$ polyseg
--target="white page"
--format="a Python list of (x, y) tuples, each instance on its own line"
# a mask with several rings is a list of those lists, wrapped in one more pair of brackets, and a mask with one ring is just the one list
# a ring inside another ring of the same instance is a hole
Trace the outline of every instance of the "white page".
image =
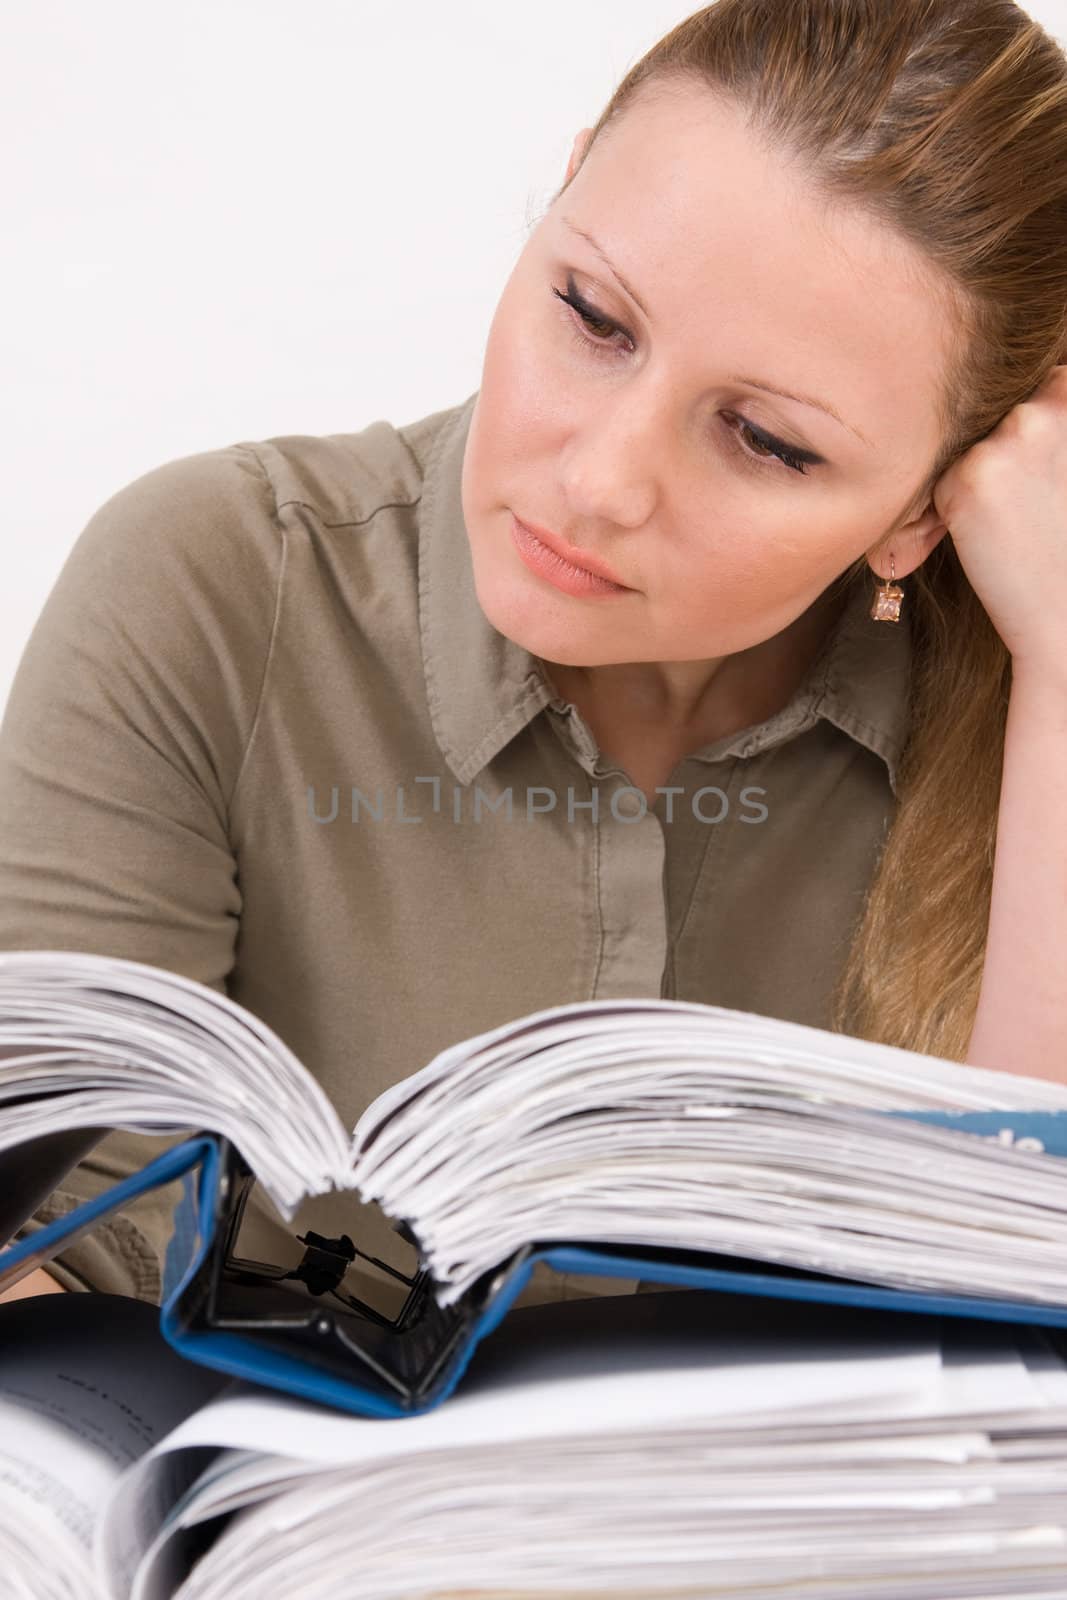
[(92, 1550), (95, 1526), (122, 1473), (193, 1409), (217, 1394), (229, 1380), (178, 1358), (159, 1334), (157, 1307), (124, 1296), (38, 1296), (0, 1306), (0, 1518), (10, 1541), (27, 1518), (38, 1531), (32, 1547), (36, 1582), (60, 1584), (63, 1570), (71, 1571), (70, 1596), (86, 1600), (92, 1591)]
[[(479, 1458), (491, 1462), (491, 1480), (503, 1482), (551, 1438), (556, 1467), (585, 1448), (604, 1450), (594, 1437), (598, 1427), (611, 1435), (614, 1466), (637, 1441), (651, 1451), (676, 1428), (670, 1447), (672, 1461), (696, 1430), (747, 1449), (749, 1478), (761, 1463), (761, 1493), (791, 1493), (788, 1476), (767, 1476), (776, 1440), (793, 1441), (792, 1462), (802, 1461), (814, 1491), (819, 1442), (804, 1433), (834, 1434), (833, 1417), (841, 1419), (830, 1448), (860, 1459), (898, 1461), (908, 1474), (907, 1504), (914, 1507), (989, 1500), (989, 1490), (945, 1486), (944, 1471), (989, 1459), (988, 1438), (973, 1432), (945, 1433), (945, 1419), (976, 1412), (1038, 1417), (1046, 1400), (1005, 1329), (944, 1321), (948, 1358), (936, 1358), (936, 1344), (890, 1355), (860, 1382), (864, 1355), (885, 1348), (883, 1340), (849, 1340), (850, 1364), (841, 1344), (827, 1371), (821, 1370), (822, 1350), (810, 1339), (793, 1343), (816, 1358), (805, 1372), (768, 1388), (766, 1367), (753, 1357), (753, 1335), (722, 1338), (716, 1346), (719, 1369), (708, 1368), (709, 1338), (690, 1329), (673, 1342), (660, 1340), (655, 1372), (625, 1376), (648, 1352), (648, 1341), (604, 1338), (579, 1345), (542, 1338), (533, 1353), (497, 1342), (495, 1361), (473, 1366), (466, 1388), (425, 1416), (384, 1422), (337, 1416), (300, 1403), (245, 1390), (188, 1421), (158, 1453), (157, 1471), (168, 1447), (227, 1444), (236, 1453), (217, 1464), (181, 1507), (179, 1520), (188, 1524), (281, 1487), (291, 1489), (304, 1474), (314, 1504), (351, 1494), (351, 1483), (311, 1482), (311, 1474), (332, 1468), (369, 1472), (378, 1483), (389, 1460), (407, 1474), (405, 1494), (414, 1493), (415, 1463), (462, 1458), (460, 1482), (469, 1483)], [(897, 1417), (929, 1420), (932, 1439), (891, 1435)], [(771, 1324), (756, 1354), (785, 1356), (791, 1345)], [(840, 1512), (847, 1496), (824, 1480), (821, 1503)], [(865, 1490), (867, 1510), (893, 1502), (893, 1493)], [(922, 1462), (941, 1468), (941, 1481), (922, 1484)], [(868, 1431), (882, 1428), (885, 1437), (847, 1438), (867, 1418)], [(819, 1311), (801, 1306), (784, 1309), (815, 1324)], [(743, 1476), (740, 1454), (730, 1468), (739, 1483)], [(287, 1500), (286, 1519), (304, 1502)], [(751, 1316), (753, 1307), (738, 1304), (737, 1317)], [(704, 1467), (705, 1490), (716, 1469)], [(493, 1397), (505, 1402), (492, 1417)], [(737, 1433), (744, 1421), (755, 1431)], [(664, 1392), (653, 1396), (658, 1376)]]
[(211, 1444), (275, 1450), (324, 1462), (369, 1459), (435, 1447), (555, 1436), (601, 1428), (620, 1430), (690, 1419), (774, 1414), (882, 1393), (891, 1395), (931, 1381), (941, 1365), (937, 1342), (918, 1336), (902, 1348), (871, 1345), (864, 1351), (831, 1344), (802, 1361), (786, 1337), (778, 1341), (778, 1357), (751, 1364), (743, 1347), (722, 1344), (710, 1364), (707, 1338), (691, 1349), (689, 1360), (667, 1351), (635, 1371), (633, 1354), (617, 1339), (598, 1352), (584, 1346), (545, 1362), (542, 1370), (528, 1361), (521, 1383), (469, 1386), (429, 1413), (402, 1419), (379, 1420), (329, 1414), (278, 1395), (237, 1393), (188, 1419), (168, 1441), (169, 1449), (188, 1444)]
[[(704, 1593), (746, 1594), (756, 1575), (781, 1578), (784, 1593), (799, 1595), (798, 1579), (851, 1571), (854, 1595), (875, 1592), (866, 1580), (881, 1569), (926, 1569), (936, 1580), (919, 1591), (926, 1600), (966, 1570), (1013, 1570), (1019, 1561), (1058, 1562), (1062, 1582), (1063, 1528), (994, 1526), (982, 1502), (949, 1519), (947, 1503), (914, 1500), (910, 1512), (905, 1494), (895, 1515), (872, 1518), (860, 1508), (839, 1519), (805, 1513), (785, 1520), (761, 1514), (719, 1526), (687, 1527), (686, 1507), (677, 1505), (673, 1482), (659, 1498), (660, 1477), (651, 1472), (636, 1488), (639, 1499), (618, 1503), (610, 1477), (610, 1460), (604, 1463), (605, 1476), (580, 1503), (600, 1504), (599, 1522), (590, 1528), (573, 1500), (581, 1488), (564, 1473), (554, 1494), (552, 1460), (541, 1485), (463, 1470), (462, 1477), (424, 1455), (414, 1455), (397, 1471), (363, 1469), (358, 1480), (314, 1486), (232, 1523), (200, 1569), (180, 1591), (181, 1598), (260, 1592), (264, 1585), (280, 1585), (287, 1598), (320, 1593), (334, 1571), (345, 1570), (347, 1597), (424, 1593), (495, 1585), (554, 1583), (568, 1593), (576, 1577), (622, 1594), (643, 1575), (648, 1584), (690, 1581)], [(417, 1536), (412, 1538), (411, 1505), (418, 1505)]]
[(304, 1195), (346, 1185), (351, 1165), (349, 1140), (326, 1093), (278, 1035), (250, 1011), (192, 978), (146, 964), (81, 952), (0, 951), (0, 1099), (18, 1092), (80, 1091), (81, 1103), (65, 1108), (62, 1097), (0, 1110), (0, 1151), (23, 1138), (95, 1122), (123, 1127), (172, 1128), (214, 1128), (230, 1137), (246, 1155), (284, 1214), (290, 1216)]
[(553, 1307), (547, 1320), (539, 1307), (517, 1312), (480, 1347), (463, 1382), (444, 1404), (422, 1415), (398, 1419), (360, 1419), (242, 1384), (183, 1424), (160, 1448), (205, 1445), (261, 1451), (327, 1464), (427, 1448), (642, 1429), (692, 1422), (727, 1430), (739, 1420), (784, 1429), (790, 1424), (825, 1424), (842, 1415), (856, 1421), (922, 1417), (955, 1419), (1027, 1411), (1036, 1417), (1048, 1403), (1017, 1348), (1013, 1329), (955, 1319), (925, 1319), (777, 1301), (715, 1300), (698, 1294), (631, 1297), (606, 1317), (596, 1301)]
[(22, 1413), (0, 1399), (0, 1544), (8, 1547), (8, 1560), (0, 1570), (28, 1592), (31, 1581), (48, 1593), (92, 1600), (98, 1593), (93, 1575), (92, 1554), (93, 1527), (98, 1513), (118, 1478), (95, 1450), (48, 1419), (37, 1417), (28, 1426)]

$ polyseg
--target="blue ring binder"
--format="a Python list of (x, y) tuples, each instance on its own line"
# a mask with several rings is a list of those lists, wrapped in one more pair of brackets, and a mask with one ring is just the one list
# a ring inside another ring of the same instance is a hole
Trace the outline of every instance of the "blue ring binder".
[[(254, 1175), (236, 1147), (220, 1135), (204, 1133), (166, 1152), (138, 1173), (0, 1253), (0, 1290), (29, 1265), (43, 1264), (75, 1237), (140, 1193), (181, 1176), (183, 1193), (165, 1263), (160, 1325), (167, 1342), (183, 1356), (223, 1372), (360, 1415), (396, 1417), (429, 1410), (453, 1392), (479, 1343), (499, 1326), (540, 1260), (560, 1272), (631, 1278), (713, 1293), (958, 1317), (1043, 1326), (1060, 1342), (1067, 1324), (1067, 1306), (902, 1289), (716, 1253), (569, 1242), (531, 1242), (487, 1274), (452, 1306), (438, 1305), (431, 1276), (423, 1267), (409, 1276), (379, 1262), (409, 1289), (399, 1313), (390, 1319), (343, 1289), (344, 1270), (361, 1252), (357, 1244), (306, 1234), (304, 1259), (295, 1269), (241, 1259), (234, 1249)], [(1009, 1118), (1003, 1113), (898, 1113), (994, 1138), (1009, 1120), (1015, 1136), (1042, 1139), (1050, 1153), (1064, 1153), (1064, 1118), (1040, 1113)]]

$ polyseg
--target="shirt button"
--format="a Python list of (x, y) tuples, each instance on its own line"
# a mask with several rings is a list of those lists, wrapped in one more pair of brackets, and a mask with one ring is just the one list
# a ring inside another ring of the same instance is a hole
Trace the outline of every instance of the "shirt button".
[(617, 795), (615, 809), (619, 814), (627, 816), (637, 816), (643, 809), (647, 809), (647, 802), (631, 790), (624, 790)]

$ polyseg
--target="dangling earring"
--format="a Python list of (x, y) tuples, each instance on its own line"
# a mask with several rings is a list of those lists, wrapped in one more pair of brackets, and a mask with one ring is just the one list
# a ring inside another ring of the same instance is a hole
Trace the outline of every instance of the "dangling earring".
[(895, 577), (895, 566), (892, 554), (890, 556), (891, 568), (890, 581), (882, 580), (875, 593), (869, 615), (875, 620), (899, 623), (901, 604), (904, 593), (903, 589), (893, 581)]

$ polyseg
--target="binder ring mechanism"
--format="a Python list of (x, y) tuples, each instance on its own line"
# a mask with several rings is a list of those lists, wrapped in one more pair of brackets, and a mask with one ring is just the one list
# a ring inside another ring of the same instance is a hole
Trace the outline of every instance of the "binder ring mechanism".
[[(421, 1267), (411, 1274), (359, 1248), (346, 1233), (334, 1239), (309, 1230), (294, 1237), (305, 1246), (303, 1257), (294, 1268), (252, 1260), (236, 1255), (236, 1244), (248, 1198), (257, 1179), (234, 1146), (228, 1145), (224, 1191), (228, 1191), (229, 1203), (217, 1280), (220, 1285), (259, 1289), (292, 1281), (303, 1283), (312, 1297), (333, 1299), (347, 1310), (389, 1331), (403, 1332), (422, 1312), (431, 1281), (428, 1270)], [(408, 1289), (399, 1310), (391, 1317), (341, 1286), (348, 1269), (358, 1259), (369, 1263)], [(239, 1317), (240, 1325), (278, 1326), (271, 1314), (250, 1317), (247, 1312)], [(418, 1244), (405, 1223), (399, 1220), (392, 1224), (400, 1237), (414, 1249)], [(332, 1320), (323, 1314), (312, 1322), (318, 1332), (332, 1331)], [(285, 1325), (290, 1323), (300, 1304), (298, 1300), (289, 1311), (281, 1314)]]
[[(430, 1403), (456, 1381), (486, 1309), (507, 1278), (511, 1283), (533, 1248), (525, 1245), (502, 1270), (491, 1273), (459, 1302), (444, 1309), (437, 1302), (431, 1270), (422, 1266), (409, 1274), (359, 1248), (348, 1235), (330, 1239), (311, 1230), (295, 1237), (306, 1247), (296, 1267), (247, 1259), (235, 1253), (244, 1210), (256, 1179), (242, 1155), (228, 1139), (219, 1137), (216, 1176), (201, 1224), (205, 1247), (197, 1265), (175, 1298), (172, 1323), (179, 1350), (195, 1345), (201, 1360), (262, 1382), (278, 1382), (277, 1359), (286, 1362), (284, 1387), (319, 1398), (315, 1373), (341, 1382), (329, 1392), (334, 1403), (353, 1394), (376, 1414), (404, 1414)], [(407, 1291), (393, 1316), (342, 1287), (347, 1270), (357, 1261), (365, 1260)], [(418, 1252), (416, 1240), (404, 1223), (393, 1222), (396, 1233)], [(220, 1345), (214, 1339), (220, 1332), (239, 1342)], [(307, 1296), (294, 1292), (293, 1284), (303, 1284)]]

